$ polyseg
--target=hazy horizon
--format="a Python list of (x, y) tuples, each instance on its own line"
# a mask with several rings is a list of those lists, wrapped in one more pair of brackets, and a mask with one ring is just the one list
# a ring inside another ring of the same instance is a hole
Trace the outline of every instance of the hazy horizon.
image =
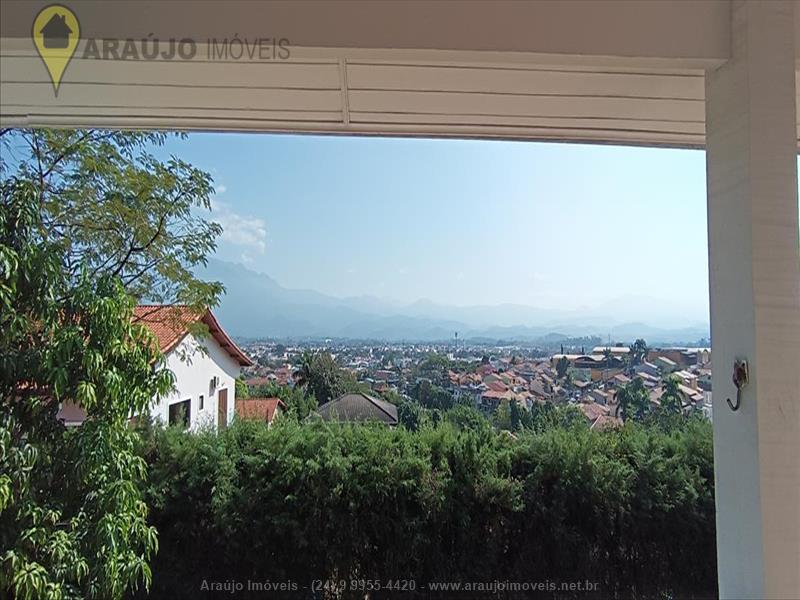
[(166, 150), (212, 173), (217, 190), (210, 217), (225, 228), (215, 257), (264, 273), (288, 289), (309, 289), (338, 298), (369, 297), (404, 306), (422, 301), (455, 307), (515, 305), (565, 311), (606, 306), (616, 319), (627, 322), (626, 305), (612, 306), (620, 299), (647, 299), (682, 316), (686, 323), (708, 323), (708, 283), (704, 153), (695, 151), (548, 143), (241, 134), (190, 134), (186, 140), (169, 140)]
[[(600, 312), (621, 304), (629, 309), (632, 304), (638, 304), (642, 313), (631, 319), (624, 315), (613, 318), (610, 322), (626, 322), (644, 320), (651, 324), (672, 327), (684, 325), (709, 325), (709, 320), (700, 318), (695, 320), (679, 316), (681, 308), (659, 298), (642, 294), (629, 294), (618, 296), (597, 304), (587, 304), (573, 308), (539, 306), (530, 304), (508, 302), (496, 304), (458, 303), (439, 302), (426, 297), (422, 297), (407, 301), (391, 297), (368, 294), (344, 295), (330, 294), (310, 286), (297, 288), (286, 285), (275, 277), (243, 264), (214, 257), (210, 261), (226, 265), (234, 265), (254, 274), (265, 277), (272, 281), (286, 291), (310, 292), (345, 301), (354, 300), (373, 301), (401, 309), (417, 306), (434, 306), (444, 308), (493, 308), (516, 307), (540, 310), (547, 314), (571, 315), (583, 312), (596, 315), (609, 314)], [(673, 310), (665, 313), (665, 306)], [(548, 323), (536, 323), (540, 325)]]

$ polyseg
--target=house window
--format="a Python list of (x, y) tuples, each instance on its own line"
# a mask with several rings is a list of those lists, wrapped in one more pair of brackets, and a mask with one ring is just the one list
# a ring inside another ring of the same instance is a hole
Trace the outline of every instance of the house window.
[(182, 426), (187, 429), (190, 425), (190, 417), (191, 399), (186, 400), (169, 405), (169, 426)]
[(204, 406), (204, 397), (205, 396), (201, 395), (199, 397), (199, 410), (203, 410)]

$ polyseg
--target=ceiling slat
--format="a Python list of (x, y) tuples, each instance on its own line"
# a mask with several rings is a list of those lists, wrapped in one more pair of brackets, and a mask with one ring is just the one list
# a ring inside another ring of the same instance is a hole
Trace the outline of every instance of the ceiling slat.
[(62, 85), (57, 99), (53, 94), (51, 83), (3, 83), (3, 104), (60, 107), (76, 106), (93, 107), (118, 107), (122, 113), (138, 108), (216, 108), (222, 111), (231, 109), (341, 111), (341, 93), (337, 90), (324, 91), (291, 89), (263, 89), (178, 87), (166, 86), (110, 85), (72, 83)]
[[(221, 88), (237, 86), (271, 88), (298, 88), (339, 90), (339, 69), (337, 64), (305, 64), (274, 62), (255, 63), (251, 62), (224, 63), (218, 62), (112, 61), (82, 59), (73, 59), (69, 64), (63, 79), (64, 85), (75, 83), (93, 83), (143, 85), (164, 84)], [(21, 82), (36, 83), (49, 81), (42, 61), (37, 57), (19, 57), (1, 56), (0, 61), (0, 77), (3, 82)]]
[[(584, 119), (572, 117), (557, 117), (553, 118), (530, 116), (525, 117), (498, 115), (482, 116), (483, 124), (487, 126), (550, 127), (573, 128), (577, 125), (590, 129), (603, 129), (636, 130), (644, 132), (681, 133), (703, 136), (705, 129), (704, 122), (667, 122), (656, 120), (595, 118)], [(377, 112), (351, 112), (351, 121), (355, 123), (386, 123), (432, 125), (470, 125), (474, 119), (467, 115), (448, 114), (444, 115), (409, 113), (395, 114)]]
[(590, 96), (549, 96), (503, 95), (484, 93), (381, 91), (367, 91), (351, 90), (349, 94), (349, 110), (359, 112), (384, 112), (401, 113), (405, 112), (474, 115), (478, 121), (481, 115), (538, 116), (563, 117), (571, 116), (590, 117), (655, 119), (660, 116), (665, 120), (704, 121), (704, 103), (700, 101), (629, 98), (610, 98)]
[(704, 99), (704, 82), (702, 76), (651, 75), (586, 72), (562, 72), (550, 70), (522, 69), (505, 69), (394, 65), (377, 65), (349, 64), (348, 69), (348, 82), (350, 90), (390, 90), (413, 91), (431, 90), (465, 92), (483, 92), (525, 94), (592, 95), (620, 95), (636, 97), (673, 98), (699, 100)]

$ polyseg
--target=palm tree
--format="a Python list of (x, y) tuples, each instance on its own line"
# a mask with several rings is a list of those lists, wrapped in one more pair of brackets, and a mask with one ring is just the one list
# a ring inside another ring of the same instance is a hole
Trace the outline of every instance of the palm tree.
[(294, 371), (293, 378), (296, 387), (302, 388), (307, 386), (312, 375), (315, 356), (313, 352), (306, 350), (301, 356), (300, 363), (298, 369)]
[(642, 363), (645, 359), (647, 355), (648, 349), (647, 345), (644, 339), (638, 338), (630, 348), (630, 352), (631, 364), (634, 366)]
[(623, 385), (615, 392), (615, 397), (617, 404), (615, 411), (615, 416), (622, 419), (623, 421), (627, 420), (630, 408), (634, 402), (633, 394), (631, 389), (629, 389), (628, 385)]
[(680, 391), (678, 378), (673, 375), (668, 375), (663, 379), (662, 384), (663, 392), (661, 398), (661, 407), (671, 412), (682, 412), (683, 405), (682, 400), (682, 395)]
[(610, 347), (606, 347), (603, 351), (604, 361), (605, 365), (604, 372), (604, 382), (607, 378), (607, 371), (610, 366), (613, 355)]
[(646, 415), (649, 410), (649, 393), (643, 384), (643, 380), (637, 377), (627, 384), (620, 387), (615, 396), (617, 402), (617, 406), (615, 412), (615, 416), (620, 417), (624, 421), (632, 416), (640, 420)]

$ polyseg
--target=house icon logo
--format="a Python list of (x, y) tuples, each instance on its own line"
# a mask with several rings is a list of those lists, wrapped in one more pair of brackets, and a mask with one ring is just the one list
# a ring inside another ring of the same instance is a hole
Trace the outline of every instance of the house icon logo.
[(74, 33), (69, 27), (66, 22), (66, 15), (56, 13), (50, 18), (40, 32), (43, 37), (43, 46), (48, 49), (55, 48), (63, 49), (68, 47), (70, 35)]
[(43, 8), (35, 17), (32, 29), (32, 40), (48, 72), (56, 97), (64, 73), (77, 47), (80, 37), (80, 26), (77, 18), (73, 11), (62, 5), (54, 4)]

